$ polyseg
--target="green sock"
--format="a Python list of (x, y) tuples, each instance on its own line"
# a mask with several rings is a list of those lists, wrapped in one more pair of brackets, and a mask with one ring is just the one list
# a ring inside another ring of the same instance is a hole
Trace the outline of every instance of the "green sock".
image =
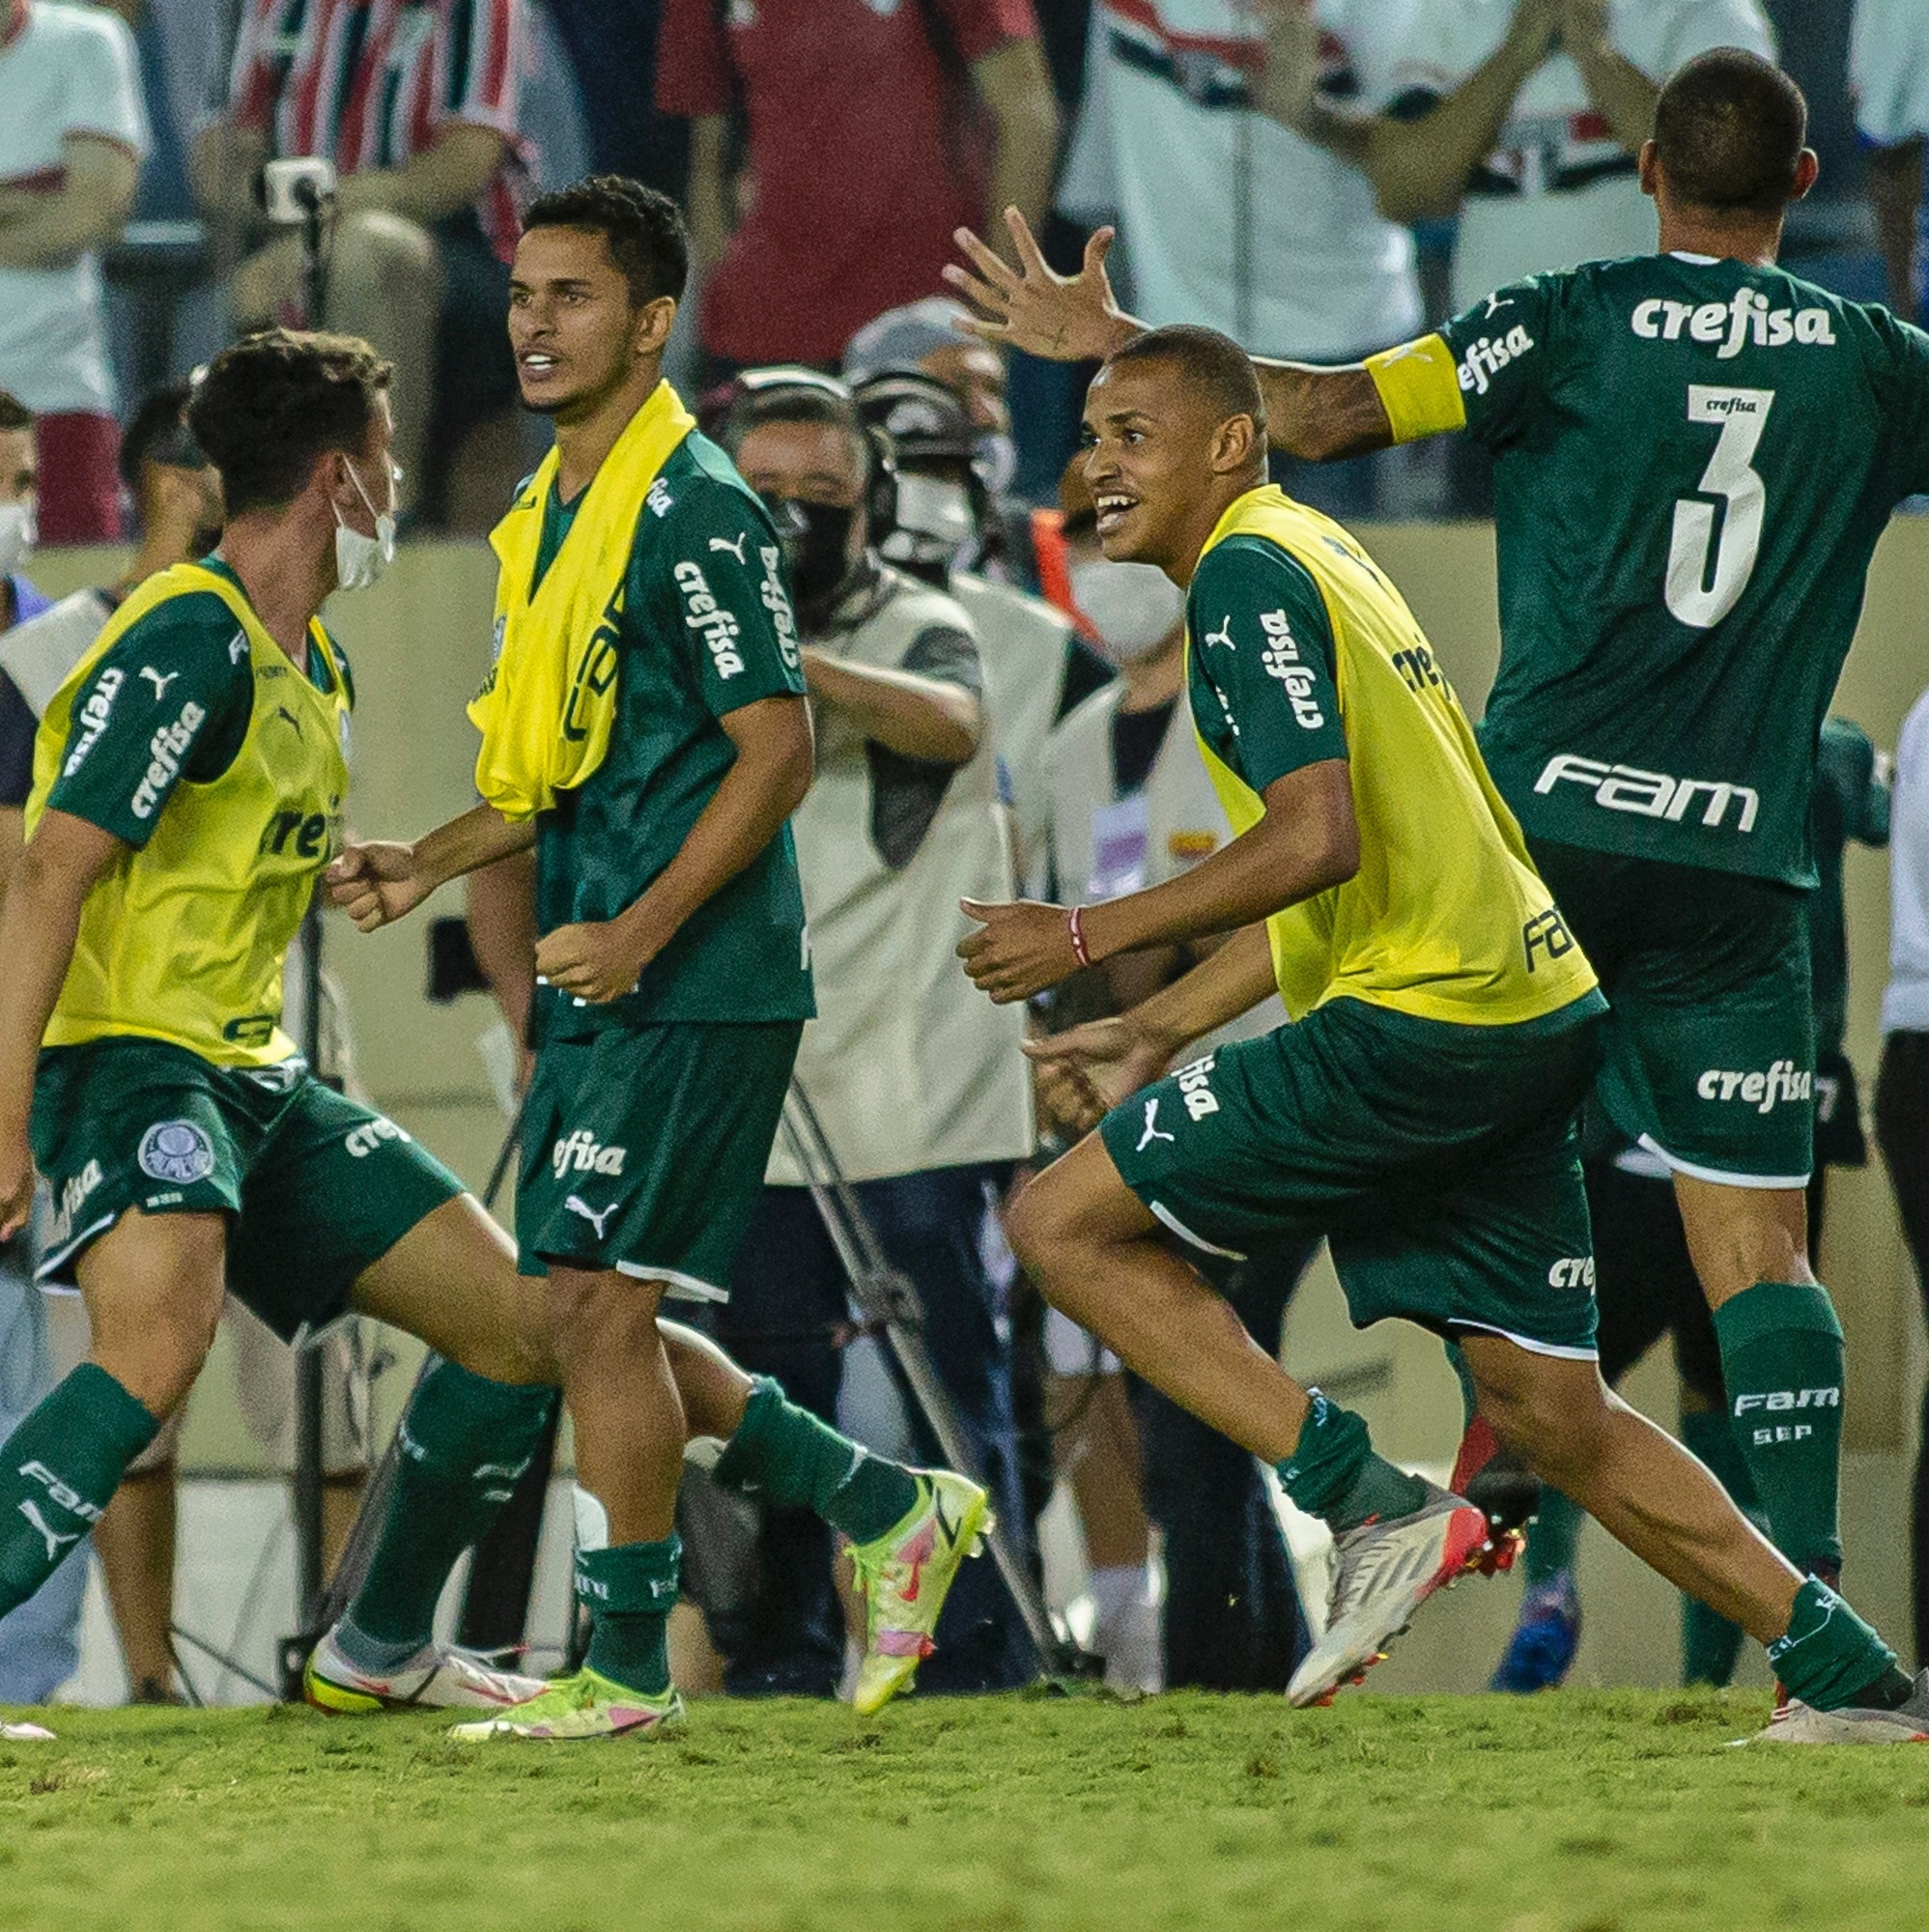
[(1413, 1514), (1427, 1502), (1425, 1483), (1384, 1461), (1372, 1448), (1365, 1419), (1330, 1402), (1317, 1387), (1307, 1391), (1312, 1405), (1291, 1457), (1276, 1465), (1284, 1489), (1297, 1507), (1322, 1519), (1337, 1535), (1375, 1519), (1390, 1520)]
[(0, 1615), (29, 1599), (99, 1520), (129, 1463), (153, 1440), (160, 1426), (156, 1418), (109, 1373), (89, 1361), (72, 1371), (21, 1422), (0, 1450)]
[(1838, 1490), (1844, 1360), (1842, 1331), (1825, 1288), (1812, 1284), (1758, 1283), (1713, 1312), (1729, 1403), (1729, 1421), (1779, 1549), (1801, 1570), (1839, 1573), (1842, 1557), (1838, 1521)]
[(770, 1378), (757, 1378), (742, 1422), (713, 1470), (714, 1479), (723, 1487), (778, 1506), (808, 1507), (857, 1544), (869, 1543), (895, 1526), (919, 1505), (918, 1481), (904, 1465), (872, 1455), (785, 1398), (780, 1385)]
[(666, 1540), (577, 1550), (575, 1593), (591, 1616), (592, 1634), (586, 1659), (587, 1667), (641, 1695), (655, 1697), (668, 1690), (670, 1682), (666, 1640), (667, 1617), (677, 1599), (682, 1540), (674, 1532)]
[(1791, 1694), (1816, 1709), (1827, 1710), (1866, 1703), (1891, 1706), (1910, 1695), (1911, 1681), (1897, 1669), (1895, 1654), (1839, 1595), (1812, 1576), (1803, 1582), (1797, 1594), (1787, 1634), (1767, 1646), (1767, 1655), (1777, 1678)]
[(1564, 1493), (1544, 1483), (1541, 1490), (1538, 1512), (1529, 1528), (1524, 1557), (1524, 1580), (1529, 1589), (1548, 1583), (1563, 1572), (1572, 1574), (1575, 1566), (1578, 1532), (1585, 1513)]
[[(1706, 1684), (1723, 1688), (1731, 1682), (1745, 1634), (1741, 1628), (1686, 1594), (1682, 1599), (1682, 1669), (1684, 1685)], [(1766, 1528), (1747, 1466), (1726, 1414), (1717, 1411), (1683, 1409), (1680, 1418), (1682, 1442), (1716, 1476), (1745, 1514)]]
[(379, 1673), (430, 1643), (438, 1602), (457, 1558), (482, 1535), (508, 1499), (538, 1445), (557, 1393), (548, 1386), (499, 1384), (445, 1360), (438, 1364), (417, 1387), (397, 1430), (399, 1453), (377, 1548), (346, 1619), (336, 1632), (336, 1641), (353, 1664)]

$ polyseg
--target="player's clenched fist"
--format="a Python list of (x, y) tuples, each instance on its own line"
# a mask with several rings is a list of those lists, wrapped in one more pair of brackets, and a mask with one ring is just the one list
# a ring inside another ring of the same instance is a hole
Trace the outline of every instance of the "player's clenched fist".
[(961, 941), (956, 951), (973, 981), (998, 1005), (1022, 1000), (1068, 978), (1079, 966), (1069, 908), (1037, 902), (991, 904), (962, 899), (961, 909), (983, 927)]
[(413, 846), (402, 842), (378, 841), (351, 845), (329, 866), (326, 877), (331, 901), (351, 918), (360, 932), (370, 932), (406, 915), (428, 895), (434, 883), (421, 877)]
[(1035, 1062), (1063, 1104), (1069, 1100), (1068, 1116), (1081, 1131), (1090, 1129), (1105, 1112), (1165, 1073), (1171, 1057), (1167, 1045), (1140, 1027), (1129, 1014), (1083, 1024), (1048, 1037), (1025, 1041), (1023, 1051)]
[(538, 980), (589, 1004), (607, 1004), (636, 989), (646, 962), (645, 952), (623, 920), (560, 925), (540, 940), (535, 953)]

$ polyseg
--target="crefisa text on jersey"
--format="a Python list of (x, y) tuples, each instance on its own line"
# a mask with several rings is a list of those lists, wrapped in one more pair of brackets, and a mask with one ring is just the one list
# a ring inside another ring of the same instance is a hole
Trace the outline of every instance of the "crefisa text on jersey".
[(1696, 343), (1718, 344), (1716, 359), (1731, 359), (1750, 341), (1757, 347), (1777, 348), (1792, 343), (1832, 347), (1836, 342), (1831, 314), (1826, 307), (1775, 308), (1758, 289), (1745, 286), (1737, 289), (1729, 301), (1695, 304), (1657, 298), (1642, 300), (1631, 313), (1631, 333), (1646, 340), (1676, 341), (1685, 334)]

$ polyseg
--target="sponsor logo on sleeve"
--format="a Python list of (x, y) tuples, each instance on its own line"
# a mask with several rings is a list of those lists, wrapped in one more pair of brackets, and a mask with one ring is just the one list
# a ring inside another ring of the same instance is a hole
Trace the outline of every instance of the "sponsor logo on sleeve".
[(1464, 391), (1486, 394), (1493, 377), (1512, 362), (1532, 350), (1536, 345), (1525, 327), (1518, 324), (1504, 332), (1476, 338), (1457, 366), (1458, 385)]
[(579, 1128), (553, 1143), (551, 1159), (554, 1174), (559, 1179), (572, 1171), (619, 1177), (623, 1174), (627, 1157), (627, 1149), (619, 1146), (605, 1146), (597, 1142), (588, 1130)]
[(1207, 1055), (1177, 1070), (1176, 1080), (1189, 1119), (1196, 1122), (1219, 1110), (1220, 1103), (1208, 1086), (1215, 1064), (1214, 1055)]
[(345, 1150), (353, 1158), (365, 1159), (385, 1143), (407, 1143), (411, 1138), (407, 1132), (385, 1118), (378, 1117), (355, 1127), (345, 1136), (343, 1144)]
[(780, 573), (780, 548), (775, 545), (759, 545), (762, 577), (759, 588), (760, 600), (772, 618), (783, 661), (790, 669), (800, 668), (799, 638), (792, 606)]
[(87, 757), (106, 727), (116, 699), (126, 680), (126, 673), (115, 666), (102, 670), (81, 705), (78, 717), (81, 732), (64, 765), (64, 776), (71, 778)]
[(1739, 288), (1729, 301), (1695, 304), (1661, 298), (1643, 299), (1631, 313), (1631, 332), (1644, 340), (1677, 341), (1685, 335), (1692, 342), (1716, 347), (1716, 359), (1733, 359), (1749, 343), (1772, 350), (1791, 344), (1835, 346), (1832, 313), (1826, 307), (1775, 308), (1758, 289)]
[(687, 558), (675, 565), (672, 573), (684, 599), (686, 625), (695, 632), (710, 653), (717, 675), (725, 680), (744, 671), (745, 663), (738, 644), (741, 632), (737, 616), (721, 606), (711, 590), (701, 567)]
[(646, 494), (646, 505), (659, 520), (667, 517), (674, 501), (674, 497), (664, 480), (660, 477), (652, 482)]
[(144, 820), (152, 817), (167, 788), (179, 775), (183, 759), (207, 717), (205, 709), (190, 699), (184, 703), (176, 722), (158, 730), (150, 741), (151, 762), (132, 796), (130, 807), (134, 816)]
[(1281, 609), (1262, 613), (1261, 623), (1266, 641), (1260, 660), (1267, 674), (1282, 683), (1297, 724), (1304, 729), (1318, 729), (1327, 722), (1316, 696), (1317, 679), (1314, 670), (1304, 663), (1286, 611)]
[(203, 1128), (185, 1119), (154, 1123), (142, 1137), (138, 1151), (138, 1163), (142, 1172), (154, 1179), (184, 1185), (203, 1179), (214, 1170), (214, 1154), (212, 1143)]
[(1534, 784), (1537, 795), (1548, 795), (1559, 782), (1576, 783), (1592, 790), (1596, 804), (1607, 810), (1682, 823), (1692, 807), (1700, 806), (1699, 823), (1708, 828), (1726, 827), (1731, 807), (1735, 808), (1734, 829), (1744, 834), (1751, 833), (1759, 811), (1759, 794), (1754, 788), (1727, 781), (1685, 779), (1562, 753), (1550, 759)]

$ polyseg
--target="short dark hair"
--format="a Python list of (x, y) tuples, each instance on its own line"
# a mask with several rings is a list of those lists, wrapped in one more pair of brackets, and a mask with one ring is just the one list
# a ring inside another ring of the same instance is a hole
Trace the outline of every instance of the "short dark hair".
[(359, 337), (275, 328), (255, 332), (220, 353), (193, 386), (186, 420), (197, 443), (220, 471), (228, 516), (286, 506), (304, 489), (318, 458), (330, 451), (355, 452), (365, 443), (383, 396), (392, 381), (392, 367)]
[(37, 420), (35, 414), (10, 391), (0, 388), (0, 434), (33, 429)]
[(665, 297), (681, 299), (688, 280), (689, 237), (682, 213), (672, 198), (631, 178), (599, 173), (534, 199), (524, 217), (524, 232), (545, 227), (562, 227), (603, 235), (610, 258), (625, 276), (635, 308)]
[(185, 426), (184, 412), (191, 391), (185, 383), (163, 384), (143, 397), (122, 436), (117, 462), (119, 477), (129, 494), (138, 494), (143, 465), (151, 461), (193, 469), (205, 468), (208, 460)]
[(751, 431), (770, 423), (800, 423), (835, 427), (846, 433), (859, 452), (868, 482), (876, 470), (876, 451), (859, 404), (849, 387), (838, 379), (803, 366), (780, 365), (743, 372), (718, 428), (718, 440), (734, 459)]
[(1218, 412), (1219, 421), (1243, 413), (1251, 418), (1263, 442), (1266, 421), (1264, 403), (1257, 373), (1249, 356), (1231, 338), (1214, 329), (1195, 325), (1173, 325), (1148, 330), (1112, 354), (1107, 367), (1156, 359), (1176, 365), (1189, 386), (1202, 392)]
[(1710, 210), (1778, 213), (1791, 200), (1795, 175), (1805, 142), (1807, 104), (1800, 88), (1786, 72), (1753, 53), (1726, 46), (1696, 56), (1671, 74), (1659, 97), (1654, 134), (1658, 159), (1673, 191), (1684, 203)]

